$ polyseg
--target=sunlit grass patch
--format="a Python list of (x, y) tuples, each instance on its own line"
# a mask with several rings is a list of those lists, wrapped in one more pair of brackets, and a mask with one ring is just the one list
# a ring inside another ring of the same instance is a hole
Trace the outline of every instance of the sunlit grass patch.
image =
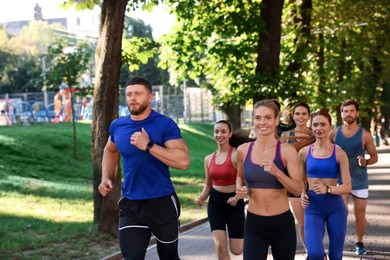
[[(93, 177), (90, 146), (90, 123), (77, 123), (77, 142), (78, 152), (77, 159), (73, 158), (73, 137), (71, 124), (36, 124), (29, 126), (16, 125), (0, 129), (0, 259), (99, 259), (119, 250), (117, 239), (98, 232), (93, 222)], [(190, 167), (186, 171), (171, 169), (171, 176), (181, 203), (181, 225), (207, 216), (207, 205), (200, 207), (193, 202), (200, 193), (204, 183), (204, 169), (203, 160), (205, 156), (216, 149), (212, 132), (213, 126), (209, 124), (192, 124), (187, 126), (183, 124), (182, 131), (183, 138), (187, 143), (190, 151), (191, 163)]]

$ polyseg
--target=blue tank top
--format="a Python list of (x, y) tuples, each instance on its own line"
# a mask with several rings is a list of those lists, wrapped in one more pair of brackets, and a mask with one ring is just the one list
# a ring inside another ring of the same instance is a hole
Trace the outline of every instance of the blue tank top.
[[(359, 126), (359, 128), (355, 135), (354, 135), (349, 138), (345, 137), (342, 131), (342, 127), (339, 127), (336, 134), (335, 143), (343, 149), (346, 153), (348, 157), (349, 161), (349, 166), (352, 186), (352, 190), (368, 189), (368, 180), (367, 167), (363, 166), (359, 166), (357, 156), (364, 156), (365, 152), (362, 141), (363, 132), (363, 128)], [(341, 183), (341, 179), (339, 179), (339, 183)]]
[(342, 127), (339, 127), (336, 134), (335, 143), (336, 144), (342, 148), (347, 154), (348, 158), (352, 158), (356, 159), (359, 155), (364, 157), (365, 152), (363, 148), (362, 140), (363, 128), (359, 126), (358, 132), (357, 130), (356, 134), (349, 138), (345, 137), (343, 133), (342, 132)]
[[(265, 171), (263, 167), (258, 164), (252, 163), (252, 154), (254, 142), (251, 142), (249, 146), (247, 154), (244, 163), (244, 175), (248, 188), (253, 188), (276, 189), (284, 189), (284, 187), (277, 179), (277, 178)], [(281, 150), (280, 148), (281, 144), (278, 140), (275, 155), (273, 161), (278, 168), (284, 173), (288, 175), (287, 170), (282, 160), (281, 155)]]
[(326, 158), (321, 158), (313, 157), (312, 152), (312, 145), (309, 146), (309, 151), (306, 158), (306, 167), (307, 177), (310, 178), (338, 178), (339, 172), (339, 164), (337, 163), (336, 154), (336, 145), (333, 145), (333, 150), (330, 156)]

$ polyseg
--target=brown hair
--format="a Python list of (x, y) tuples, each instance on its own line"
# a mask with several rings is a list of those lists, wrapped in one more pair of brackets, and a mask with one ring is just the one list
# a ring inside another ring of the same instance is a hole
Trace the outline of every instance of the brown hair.
[(275, 103), (274, 100), (270, 99), (266, 99), (264, 100), (259, 101), (254, 105), (254, 109), (256, 109), (260, 107), (266, 107), (274, 111), (274, 115), (276, 119), (279, 116), (280, 112), (280, 111), (278, 107)]
[(312, 114), (311, 119), (312, 122), (313, 120), (313, 118), (317, 116), (323, 116), (327, 118), (330, 125), (332, 125), (332, 119), (329, 113), (326, 109), (322, 109)]
[(356, 109), (356, 111), (359, 111), (360, 110), (358, 101), (354, 99), (348, 99), (344, 101), (341, 106), (340, 109), (341, 113), (343, 111), (343, 107), (351, 105), (354, 105)]
[(145, 86), (145, 87), (151, 94), (152, 90), (152, 86), (150, 82), (146, 79), (142, 77), (136, 77), (129, 79), (126, 84), (126, 87), (130, 85), (141, 85)]
[(296, 103), (293, 107), (292, 112), (293, 110), (293, 114), (295, 113), (295, 109), (299, 107), (303, 107), (307, 109), (309, 115), (310, 113), (310, 108), (308, 104), (303, 102), (298, 102), (300, 103)]
[(230, 122), (226, 120), (221, 120), (217, 121), (214, 125), (214, 126), (218, 124), (225, 124), (227, 125), (230, 132), (232, 132), (232, 126)]

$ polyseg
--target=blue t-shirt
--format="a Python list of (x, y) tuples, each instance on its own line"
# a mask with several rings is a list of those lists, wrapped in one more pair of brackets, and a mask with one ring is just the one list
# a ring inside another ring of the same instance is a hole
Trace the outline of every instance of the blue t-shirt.
[(160, 146), (164, 147), (164, 143), (170, 140), (182, 139), (180, 129), (172, 119), (167, 117), (152, 110), (151, 114), (145, 120), (132, 120), (130, 116), (122, 117), (113, 121), (110, 127), (110, 135), (111, 141), (115, 143), (122, 157), (124, 173), (124, 179), (122, 185), (122, 195), (128, 199), (133, 200), (139, 200), (163, 197), (174, 193), (174, 188), (170, 176), (169, 167), (153, 156), (145, 151), (139, 149), (130, 143), (130, 137), (134, 132), (141, 131), (143, 127), (148, 134), (151, 141)]

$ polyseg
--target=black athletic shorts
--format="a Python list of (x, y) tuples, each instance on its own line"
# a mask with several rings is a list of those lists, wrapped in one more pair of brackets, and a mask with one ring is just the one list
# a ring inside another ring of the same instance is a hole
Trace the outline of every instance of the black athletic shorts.
[(227, 204), (228, 199), (235, 196), (235, 192), (231, 193), (225, 193), (219, 192), (213, 188), (212, 188), (210, 192), (210, 196), (208, 204), (208, 217), (210, 225), (211, 231), (218, 230), (224, 230), (228, 229), (228, 238), (237, 238), (239, 239), (244, 237), (244, 222), (245, 224), (244, 202), (242, 199), (238, 201), (236, 206), (232, 206), (229, 204)]
[(157, 240), (168, 243), (177, 240), (179, 231), (180, 202), (175, 192), (172, 194), (164, 197), (144, 200), (129, 200), (123, 197), (118, 203), (120, 211), (119, 222), (119, 231), (128, 228), (150, 228)]

